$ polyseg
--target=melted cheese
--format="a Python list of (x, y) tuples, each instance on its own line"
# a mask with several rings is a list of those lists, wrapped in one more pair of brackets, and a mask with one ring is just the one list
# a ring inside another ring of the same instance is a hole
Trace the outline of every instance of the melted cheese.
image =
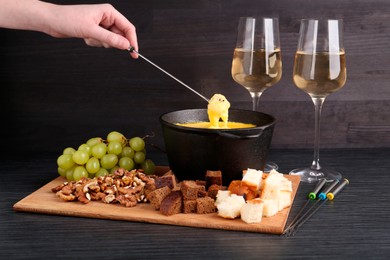
[(255, 127), (255, 125), (251, 124), (236, 122), (228, 122), (228, 114), (230, 106), (229, 102), (224, 95), (220, 94), (216, 94), (209, 100), (207, 112), (208, 114), (209, 122), (199, 122), (181, 123), (177, 123), (177, 125), (188, 127), (197, 128), (202, 128), (223, 129), (229, 129), (248, 128)]
[(223, 122), (223, 128), (227, 128), (228, 118), (228, 111), (230, 107), (230, 104), (226, 97), (220, 94), (216, 94), (209, 100), (208, 107), (208, 115), (210, 122), (210, 124), (209, 128), (221, 128), (219, 122), (221, 118)]
[(218, 125), (216, 126), (210, 127), (212, 126), (210, 122), (205, 122), (207, 121), (204, 122), (200, 122), (182, 123), (178, 123), (177, 125), (188, 127), (197, 128), (206, 128), (225, 129), (229, 129), (248, 128), (255, 127), (255, 125), (251, 124), (236, 122), (227, 122), (226, 126), (224, 122), (218, 122)]

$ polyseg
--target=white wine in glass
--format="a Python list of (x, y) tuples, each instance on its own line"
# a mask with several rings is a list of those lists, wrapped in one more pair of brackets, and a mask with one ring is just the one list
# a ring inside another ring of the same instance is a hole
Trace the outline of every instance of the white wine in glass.
[(293, 78), (294, 84), (309, 95), (314, 103), (315, 111), (314, 157), (311, 167), (294, 169), (289, 173), (292, 175), (299, 175), (303, 182), (313, 183), (324, 178), (329, 181), (341, 179), (342, 175), (337, 171), (321, 167), (319, 161), (320, 126), (322, 105), (328, 95), (337, 91), (343, 87), (346, 81), (346, 72), (345, 51), (343, 45), (342, 20), (333, 19), (329, 20), (303, 19), (301, 22), (298, 46), (294, 61)]
[[(282, 62), (279, 37), (279, 27), (277, 18), (240, 17), (239, 21), (236, 45), (234, 51), (231, 72), (233, 80), (248, 90), (252, 99), (252, 110), (258, 111), (259, 100), (263, 92), (268, 88), (280, 81), (282, 74)], [(273, 169), (278, 169), (278, 164), (271, 162), (267, 162), (264, 169), (267, 172)]]

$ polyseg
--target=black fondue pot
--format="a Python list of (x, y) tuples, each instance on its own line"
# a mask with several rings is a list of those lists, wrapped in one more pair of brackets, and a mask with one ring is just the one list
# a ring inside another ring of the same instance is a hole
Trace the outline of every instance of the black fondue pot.
[(220, 170), (222, 173), (224, 185), (228, 185), (232, 180), (238, 180), (242, 179), (242, 171), (248, 168), (259, 169), (263, 170), (264, 168), (272, 137), (275, 123), (275, 117), (264, 113), (249, 110), (229, 109), (229, 121), (253, 124), (257, 127), (234, 129), (211, 129), (186, 127), (177, 125), (177, 123), (185, 123), (205, 121), (209, 121), (207, 113), (207, 109), (189, 109), (165, 113), (160, 117), (165, 145), (170, 168), (180, 180), (205, 180), (205, 175), (207, 170)]

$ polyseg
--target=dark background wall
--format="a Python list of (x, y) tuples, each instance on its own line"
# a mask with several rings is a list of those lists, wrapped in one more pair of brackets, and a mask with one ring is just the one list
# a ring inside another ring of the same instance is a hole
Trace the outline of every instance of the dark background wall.
[[(237, 21), (240, 16), (262, 15), (279, 17), (283, 60), (283, 77), (279, 83), (266, 91), (261, 98), (261, 111), (274, 115), (277, 119), (272, 148), (311, 148), (313, 143), (314, 113), (313, 105), (308, 95), (297, 89), (292, 82), (292, 62), (298, 38), (300, 18), (319, 17), (343, 18), (348, 77), (347, 83), (343, 89), (327, 98), (323, 108), (322, 133), (321, 147), (390, 147), (390, 2), (386, 0), (331, 0), (327, 1), (283, 0), (276, 1), (214, 0), (181, 1), (175, 0), (158, 1), (108, 1), (136, 25), (141, 53), (209, 98), (215, 93), (223, 93), (231, 102), (233, 107), (251, 109), (250, 97), (247, 91), (232, 80), (230, 70), (233, 50), (235, 43)], [(1, 29), (0, 34), (0, 75), (1, 95), (0, 100), (2, 124), (2, 152), (58, 152), (67, 146), (77, 146), (90, 137), (106, 135), (109, 131), (118, 130), (129, 136), (155, 133), (153, 142), (159, 146), (163, 145), (158, 115), (173, 110), (191, 108), (206, 108), (204, 101), (141, 59), (132, 61), (125, 51), (87, 47), (81, 39), (56, 39), (38, 32), (16, 31)], [(54, 3), (98, 3), (102, 1), (52, 1)]]

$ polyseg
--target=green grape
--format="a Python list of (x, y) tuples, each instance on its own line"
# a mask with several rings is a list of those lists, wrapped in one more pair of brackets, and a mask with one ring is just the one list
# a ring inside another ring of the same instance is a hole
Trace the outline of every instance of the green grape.
[(115, 131), (110, 132), (107, 136), (107, 140), (108, 142), (117, 141), (123, 143), (127, 140), (126, 139), (125, 137), (122, 133)]
[(63, 154), (68, 154), (72, 155), (76, 150), (75, 149), (71, 147), (68, 147), (63, 150)]
[(77, 166), (74, 170), (73, 174), (73, 178), (76, 182), (77, 181), (84, 177), (86, 178), (88, 177), (88, 173), (86, 169), (84, 168), (86, 167), (81, 166)]
[(107, 150), (107, 145), (103, 143), (98, 143), (93, 146), (91, 150), (91, 155), (96, 158), (100, 159), (106, 154)]
[(115, 166), (116, 166), (118, 162), (118, 158), (117, 155), (113, 154), (105, 154), (100, 160), (101, 167), (105, 168), (106, 169), (111, 169)]
[(144, 161), (146, 157), (144, 153), (142, 152), (136, 152), (134, 156), (134, 162), (138, 164), (142, 164)]
[(110, 174), (113, 174), (118, 168), (119, 170), (119, 166), (116, 166), (111, 169), (110, 170)]
[(141, 166), (144, 171), (145, 174), (154, 174), (155, 169), (155, 165), (153, 161), (149, 159), (146, 159), (142, 164)]
[(66, 171), (65, 175), (67, 180), (69, 181), (73, 181), (74, 180), (73, 176), (74, 170), (76, 167), (73, 167), (67, 170)]
[(72, 157), (74, 162), (80, 165), (82, 165), (86, 164), (90, 157), (87, 151), (86, 151), (79, 150), (75, 152)]
[(86, 144), (82, 144), (78, 147), (78, 151), (85, 151), (87, 152), (90, 157), (91, 155), (91, 146), (90, 146)]
[(132, 170), (134, 167), (134, 162), (131, 158), (127, 157), (122, 157), (119, 161), (119, 167), (123, 168), (127, 170)]
[(69, 169), (74, 166), (75, 162), (72, 158), (73, 158), (73, 155), (69, 154), (62, 154), (64, 155), (60, 155), (57, 159), (57, 165), (61, 168), (66, 170)]
[(66, 170), (60, 167), (58, 167), (57, 171), (60, 176), (65, 177), (66, 177)]
[(71, 147), (64, 148), (63, 152), (57, 159), (57, 163), (58, 167), (57, 171), (59, 175), (64, 177), (69, 181), (78, 180), (84, 177), (88, 177), (92, 178), (96, 176), (105, 176), (113, 172), (120, 167), (127, 170), (131, 170), (135, 168), (142, 168), (146, 174), (153, 174), (155, 170), (155, 164), (150, 159), (146, 159), (146, 152), (145, 141), (140, 137), (135, 137), (128, 139), (121, 133), (116, 131), (112, 131), (107, 134), (107, 139), (105, 140), (100, 137), (95, 137), (88, 139), (86, 143), (81, 144), (77, 149), (77, 150)]
[(88, 161), (85, 166), (87, 171), (91, 174), (95, 174), (100, 168), (100, 163), (98, 159), (94, 157), (91, 157)]
[(122, 144), (118, 141), (111, 141), (113, 142), (109, 142), (107, 146), (107, 153), (118, 155), (121, 154), (122, 150)]
[(91, 138), (85, 143), (88, 145), (91, 147), (92, 147), (97, 144), (99, 144), (103, 142), (103, 139), (99, 137), (93, 137), (95, 138)]
[(130, 147), (136, 151), (137, 152), (138, 152), (142, 151), (145, 147), (145, 143), (143, 139), (139, 137), (134, 137), (130, 139), (129, 142)]
[(100, 177), (107, 176), (109, 173), (106, 169), (101, 167), (98, 171), (97, 173), (96, 171), (95, 177)]
[(134, 158), (135, 152), (131, 147), (127, 146), (125, 146), (122, 150), (121, 157), (127, 157), (132, 159)]

